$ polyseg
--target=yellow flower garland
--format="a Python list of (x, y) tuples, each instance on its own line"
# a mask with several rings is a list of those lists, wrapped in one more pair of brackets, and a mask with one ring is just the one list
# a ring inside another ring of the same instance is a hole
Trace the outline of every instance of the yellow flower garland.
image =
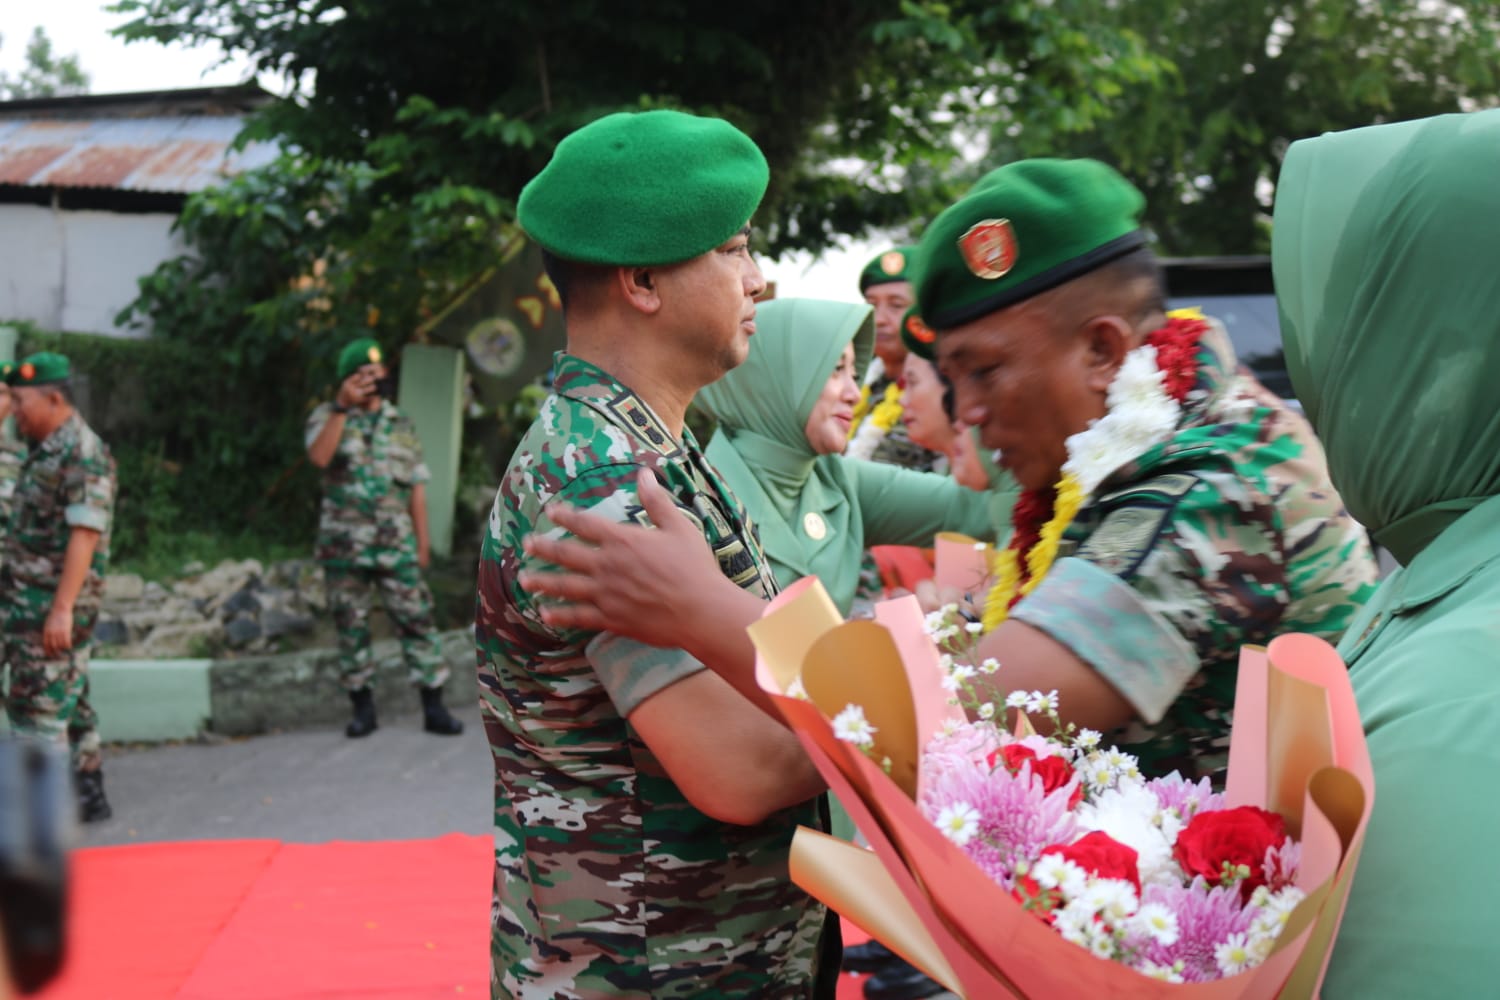
[(1050, 569), (1057, 556), (1063, 534), (1078, 514), (1087, 496), (1080, 483), (1072, 474), (1064, 474), (1057, 485), (1052, 517), (1040, 529), (1038, 540), (1026, 555), (1028, 577), (1022, 586), (1019, 558), (1014, 548), (1008, 547), (997, 553), (992, 553), (991, 559), (995, 582), (986, 597), (981, 619), (984, 632), (992, 631), (1005, 620), (1018, 589), (1023, 596), (1035, 589)]
[(862, 387), (860, 400), (855, 408), (848, 436), (851, 441), (858, 432), (868, 412), (871, 424), (887, 434), (900, 420), (903, 412), (902, 389), (898, 383), (892, 382), (884, 391), (881, 401), (870, 411), (871, 390), (869, 386)]

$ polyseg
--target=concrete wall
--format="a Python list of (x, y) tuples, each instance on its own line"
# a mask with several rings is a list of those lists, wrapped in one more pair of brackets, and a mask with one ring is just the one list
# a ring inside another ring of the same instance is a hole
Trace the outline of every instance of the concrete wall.
[(149, 273), (162, 261), (183, 252), (183, 243), (170, 230), (176, 216), (163, 213), (124, 214), (99, 211), (61, 211), (43, 206), (0, 204), (0, 319), (27, 319), (43, 329), (118, 335), (133, 335), (113, 323), (117, 313), (137, 297), (137, 280)]

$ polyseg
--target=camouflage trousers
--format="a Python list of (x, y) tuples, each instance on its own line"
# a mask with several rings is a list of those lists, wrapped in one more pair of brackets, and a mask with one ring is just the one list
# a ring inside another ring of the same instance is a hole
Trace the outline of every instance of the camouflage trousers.
[(350, 691), (368, 687), (375, 673), (369, 619), (373, 606), (373, 591), (379, 591), (384, 609), (396, 629), (411, 683), (427, 687), (441, 687), (450, 674), (437, 637), (430, 593), (415, 564), (396, 569), (348, 568), (325, 567), (326, 593), (338, 636), (340, 655), (340, 676), (343, 686)]
[(47, 657), (42, 640), (44, 623), (53, 593), (30, 587), (20, 587), (5, 595), (5, 633), (0, 642), (0, 662), (9, 667), (9, 687), (5, 700), (8, 721), (14, 732), (30, 735), (69, 749), (74, 770), (98, 770), (102, 762), (96, 714), (90, 703), (88, 670), (95, 613), (75, 611), (72, 649), (60, 657)]

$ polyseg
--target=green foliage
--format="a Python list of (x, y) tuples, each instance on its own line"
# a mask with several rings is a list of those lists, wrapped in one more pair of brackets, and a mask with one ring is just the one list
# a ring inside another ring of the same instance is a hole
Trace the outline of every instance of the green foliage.
[(36, 26), (27, 44), (24, 68), (15, 77), (0, 71), (0, 100), (65, 96), (87, 93), (90, 81), (89, 75), (82, 69), (77, 54), (59, 57), (53, 52), (52, 43), (42, 27)]
[(1286, 148), (1294, 140), (1331, 131), (1493, 105), (1500, 94), (1500, 67), (1494, 59), (1500, 39), (1500, 7), (1490, 0), (1435, 0), (1429, 3), (1400, 3), (1381, 0), (1132, 0), (1096, 8), (1096, 18), (1108, 28), (1145, 35), (1176, 64), (1168, 86), (1127, 84), (1114, 100), (1121, 113), (1101, 118), (1084, 131), (1043, 141), (1029, 128), (1014, 138), (1014, 150), (1021, 155), (1091, 155), (1113, 162), (1141, 187), (1148, 198), (1148, 219), (1167, 253), (1178, 255), (1267, 252), (1274, 181)]
[(1067, 27), (1077, 0), (1017, 0), (997, 7), (988, 0), (785, 0), (711, 6), (672, 0), (622, 7), (605, 1), (431, 4), (428, 0), (295, 0), (274, 4), (219, 0), (121, 0), (110, 9), (133, 18), (117, 32), (130, 41), (212, 43), (296, 82), (293, 97), (272, 103), (253, 119), (243, 138), (276, 140), (287, 151), (274, 163), (191, 197), (177, 227), (194, 255), (168, 262), (141, 283), (141, 295), (121, 319), (209, 355), (235, 373), (234, 391), (207, 398), (239, 415), (236, 435), (199, 442), (221, 467), (232, 512), (253, 504), (299, 439), (295, 425), (332, 368), (329, 359), (346, 338), (369, 332), (391, 347), (424, 334), (515, 239), (514, 199), (566, 133), (608, 111), (672, 106), (721, 115), (744, 127), (766, 151), (773, 184), (755, 221), (769, 251), (823, 247), (874, 227), (904, 227), (935, 212), (968, 176), (957, 151), (1014, 114), (1005, 93), (1051, 94), (1037, 112), (1037, 128), (1063, 130), (1087, 126), (1104, 105), (1082, 95), (1149, 81), (1157, 64), (1133, 35)]
[(301, 458), (301, 410), (283, 414), (260, 404), (234, 367), (226, 366), (219, 352), (191, 344), (157, 338), (133, 340), (78, 334), (46, 333), (21, 323), (19, 354), (52, 349), (69, 355), (77, 374), (79, 402), (116, 457), (119, 484), (112, 554), (117, 563), (157, 559), (170, 574), (173, 560), (187, 561), (200, 545), (193, 533), (243, 540), (249, 551), (280, 543), (305, 553), (314, 534), (317, 481)]

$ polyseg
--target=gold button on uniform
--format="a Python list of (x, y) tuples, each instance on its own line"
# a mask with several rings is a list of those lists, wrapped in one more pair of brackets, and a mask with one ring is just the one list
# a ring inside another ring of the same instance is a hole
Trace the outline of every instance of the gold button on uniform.
[(808, 512), (803, 518), (803, 528), (807, 535), (814, 540), (821, 540), (827, 535), (827, 527), (823, 518), (817, 512)]

